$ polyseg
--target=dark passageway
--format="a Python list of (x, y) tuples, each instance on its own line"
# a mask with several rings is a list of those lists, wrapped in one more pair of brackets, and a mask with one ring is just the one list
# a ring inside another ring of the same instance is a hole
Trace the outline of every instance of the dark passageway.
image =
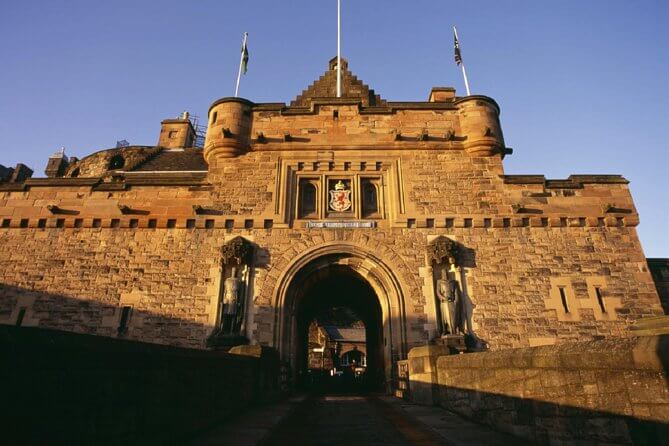
[[(298, 385), (308, 390), (320, 392), (357, 392), (383, 389), (384, 381), (383, 333), (381, 310), (376, 294), (369, 284), (349, 267), (334, 265), (315, 273), (306, 280), (301, 290), (296, 313), (297, 319), (296, 347), (297, 351)], [(365, 368), (355, 367), (360, 364), (347, 364), (347, 360), (353, 357), (362, 357), (354, 353), (340, 357), (341, 344), (333, 343), (332, 353), (320, 352), (324, 355), (332, 354), (332, 367), (321, 367), (318, 371), (309, 365), (309, 356), (314, 347), (309, 345), (309, 327), (315, 320), (324, 325), (328, 324), (360, 327), (364, 325), (364, 334)], [(339, 365), (342, 358), (344, 365)]]

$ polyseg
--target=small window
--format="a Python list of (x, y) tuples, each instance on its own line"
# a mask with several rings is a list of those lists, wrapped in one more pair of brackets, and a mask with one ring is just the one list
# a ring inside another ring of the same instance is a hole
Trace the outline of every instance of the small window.
[(65, 220), (63, 219), (57, 219), (56, 222), (56, 227), (59, 228), (64, 228)]
[(38, 228), (39, 228), (43, 229), (47, 227), (46, 226), (47, 220), (45, 219), (39, 219), (38, 222)]
[(176, 219), (168, 219), (167, 222), (166, 226), (168, 229), (172, 229), (176, 227)]
[(194, 219), (187, 219), (186, 224), (187, 229), (194, 229), (196, 225), (196, 220)]
[(117, 170), (123, 168), (125, 164), (125, 160), (122, 155), (115, 155), (110, 159), (109, 166), (109, 170)]
[[(28, 228), (29, 224), (29, 219), (21, 219), (20, 222), (20, 227), (23, 228)], [(58, 226), (61, 227), (63, 226)], [(60, 218), (59, 220), (61, 220)]]
[(74, 227), (77, 228), (82, 228), (83, 224), (83, 219), (79, 218), (78, 218), (74, 220)]
[(137, 228), (138, 226), (138, 219), (130, 219), (129, 226), (131, 228)]
[(317, 187), (314, 180), (302, 179), (300, 181), (299, 196), (299, 218), (313, 218), (317, 217)]
[(170, 130), (168, 136), (169, 139), (173, 139), (177, 137), (178, 131), (176, 130)]
[(607, 313), (603, 297), (601, 292), (601, 288), (599, 287), (595, 287), (595, 292), (597, 300), (598, 303), (602, 312), (603, 313)]
[(374, 217), (378, 216), (379, 210), (378, 196), (378, 192), (377, 185), (371, 180), (363, 180), (362, 185), (362, 209), (363, 217)]
[(120, 226), (120, 219), (112, 219), (111, 222), (110, 227), (113, 228), (119, 228)]
[(27, 307), (20, 307), (19, 310), (15, 323), (15, 326), (20, 327), (22, 324), (25, 317), (26, 311), (27, 311)]
[(214, 227), (214, 220), (212, 219), (209, 219), (205, 220), (205, 228), (208, 229), (213, 229)]
[(155, 229), (157, 226), (157, 220), (155, 219), (149, 219), (148, 222), (148, 228)]
[(9, 219), (3, 219), (2, 222), (2, 227), (5, 228), (9, 228), (10, 226), (11, 220)]
[(217, 112), (214, 112), (212, 116), (212, 125), (216, 123), (217, 121)]
[(566, 313), (570, 313), (569, 309), (566, 295), (564, 287), (559, 287), (559, 291), (562, 305), (565, 312)]
[(76, 168), (72, 171), (71, 176), (73, 178), (77, 178), (80, 174), (80, 169), (78, 168)]
[(97, 219), (93, 219), (92, 223), (92, 227), (95, 228), (100, 228), (101, 226), (101, 219), (95, 218)]
[(123, 306), (121, 312), (119, 323), (117, 330), (118, 336), (123, 336), (127, 334), (129, 324), (132, 310), (132, 306)]

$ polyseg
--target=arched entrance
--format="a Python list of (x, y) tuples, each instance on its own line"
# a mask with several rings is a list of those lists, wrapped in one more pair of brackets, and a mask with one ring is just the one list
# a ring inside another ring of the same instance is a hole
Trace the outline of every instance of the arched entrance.
[[(335, 309), (347, 309), (364, 324), (364, 336), (368, 353), (365, 373), (357, 387), (368, 389), (379, 389), (385, 381), (384, 373), (383, 330), (381, 306), (373, 288), (354, 269), (346, 265), (333, 264), (327, 267), (322, 268), (301, 279), (301, 286), (295, 292), (294, 298), (296, 302), (295, 322), (297, 329), (295, 344), (297, 374), (298, 380), (304, 380), (311, 367), (306, 361), (309, 356), (308, 329), (313, 320), (328, 320), (329, 311)], [(336, 341), (328, 334), (328, 351), (322, 354), (338, 355)], [(341, 371), (349, 372), (348, 368)]]
[(325, 309), (336, 306), (344, 306), (354, 311), (364, 323), (367, 355), (366, 360), (368, 382), (377, 384), (377, 388), (390, 387), (394, 361), (406, 357), (406, 334), (403, 295), (397, 279), (388, 265), (376, 256), (354, 245), (331, 243), (311, 250), (293, 261), (281, 276), (276, 290), (275, 315), (275, 345), (280, 352), (282, 359), (290, 363), (295, 379), (299, 382), (307, 367), (308, 330), (310, 322)]

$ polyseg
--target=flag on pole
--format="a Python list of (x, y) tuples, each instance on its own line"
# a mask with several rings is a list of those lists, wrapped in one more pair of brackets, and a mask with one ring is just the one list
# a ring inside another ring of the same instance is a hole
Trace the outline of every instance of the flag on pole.
[(242, 70), (243, 74), (247, 74), (248, 64), (249, 54), (246, 39), (244, 39), (244, 40), (241, 51), (242, 55)]
[(463, 75), (467, 96), (471, 95), (468, 81), (464, 63), (463, 63), (459, 41), (456, 27), (454, 25), (453, 29), (454, 33), (454, 57), (456, 65), (461, 67)]
[(241, 75), (247, 73), (248, 62), (249, 56), (248, 49), (247, 45), (248, 33), (245, 32), (243, 36), (243, 41), (241, 49), (239, 69), (237, 78), (236, 82), (235, 93), (235, 97), (238, 97), (239, 87)]
[(454, 28), (454, 57), (456, 65), (460, 66), (462, 63), (462, 59), (460, 47), (457, 35), (457, 33)]

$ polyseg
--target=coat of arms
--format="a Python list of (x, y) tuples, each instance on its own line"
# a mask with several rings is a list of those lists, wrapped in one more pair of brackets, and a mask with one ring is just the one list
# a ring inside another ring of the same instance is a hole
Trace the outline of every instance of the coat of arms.
[(345, 185), (340, 179), (335, 185), (333, 190), (329, 190), (330, 198), (329, 205), (331, 210), (338, 212), (344, 212), (350, 209), (352, 204), (350, 197), (351, 191), (347, 190)]

